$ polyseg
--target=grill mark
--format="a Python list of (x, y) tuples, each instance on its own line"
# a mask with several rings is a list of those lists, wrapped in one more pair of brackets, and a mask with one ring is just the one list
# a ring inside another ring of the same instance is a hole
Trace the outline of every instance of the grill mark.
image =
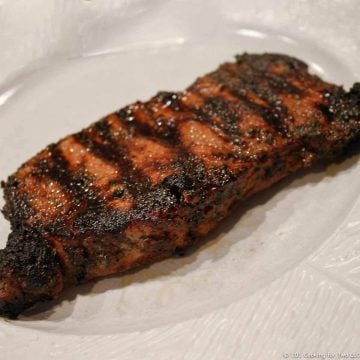
[[(125, 190), (129, 191), (133, 198), (137, 197), (140, 192), (143, 191), (147, 183), (140, 172), (134, 179), (136, 173), (132, 166), (131, 162), (127, 158), (124, 149), (112, 138), (109, 126), (103, 119), (94, 125), (98, 133), (107, 143), (101, 144), (93, 140), (82, 131), (74, 136), (79, 143), (83, 145), (95, 156), (112, 163), (121, 169), (121, 179), (125, 186)], [(104, 200), (96, 207), (88, 207), (75, 219), (74, 224), (82, 234), (90, 233), (101, 234), (108, 232), (118, 233), (126, 227), (131, 222), (131, 211), (123, 211), (107, 207)], [(84, 246), (86, 253), (86, 246)]]
[(238, 128), (238, 123), (239, 119), (238, 117), (231, 108), (230, 102), (225, 100), (220, 96), (218, 97), (209, 97), (205, 98), (205, 105), (204, 110), (206, 114), (210, 116), (213, 114), (219, 117), (223, 122), (224, 126), (222, 127), (228, 135), (240, 135)]
[[(265, 120), (271, 125), (280, 133), (283, 135), (287, 135), (288, 130), (286, 124), (287, 116), (288, 118), (287, 110), (282, 104), (277, 95), (277, 92), (268, 85), (270, 84), (264, 84), (262, 78), (265, 77), (266, 79), (266, 74), (240, 73), (240, 75), (236, 72), (234, 72), (238, 77), (243, 88), (242, 98), (253, 104), (246, 95), (246, 90), (250, 90), (257, 96), (268, 104), (268, 107), (265, 107), (258, 104), (255, 104), (257, 108), (261, 109)], [(232, 74), (230, 71), (230, 75)]]
[[(245, 104), (249, 106), (249, 108), (257, 114), (261, 116), (266, 122), (271, 127), (278, 133), (283, 136), (288, 137), (288, 132), (289, 132), (288, 128), (285, 123), (286, 115), (287, 117), (287, 112), (285, 108), (280, 105), (280, 101), (276, 103), (276, 107), (269, 103), (269, 107), (265, 107), (261, 105), (255, 103), (250, 100), (247, 96), (236, 91), (232, 93), (237, 96), (239, 99), (243, 100)], [(264, 97), (260, 98), (267, 101)]]
[[(219, 130), (230, 136), (233, 135), (230, 131), (228, 131), (226, 126), (223, 126), (217, 123), (213, 118), (214, 114), (219, 117), (220, 120), (224, 120), (225, 104), (225, 100), (219, 97), (218, 98), (212, 97), (205, 97), (200, 91), (195, 88), (191, 88), (191, 92), (203, 99), (203, 106), (199, 108), (197, 107), (189, 107), (190, 111), (192, 111), (195, 115), (194, 120), (198, 121), (205, 125), (209, 125), (212, 130)], [(215, 105), (215, 107), (219, 108), (220, 101), (216, 106), (215, 104), (216, 100), (220, 100), (223, 104), (221, 105), (223, 113), (221, 115), (216, 113), (212, 113), (212, 105)]]
[[(168, 144), (181, 146), (180, 138), (177, 126), (177, 122), (180, 120), (181, 121), (180, 117), (188, 117), (192, 115), (188, 113), (188, 109), (184, 105), (181, 100), (182, 93), (170, 92), (163, 92), (158, 93), (151, 101), (145, 104), (145, 108), (147, 111), (148, 116), (154, 118), (154, 127), (156, 130), (157, 136), (162, 140), (163, 140)], [(156, 115), (151, 105), (155, 102), (161, 105), (162, 109), (166, 109), (166, 114)], [(172, 116), (167, 116), (170, 114)]]
[[(181, 97), (182, 93), (166, 92), (161, 92), (148, 102), (141, 104), (141, 109), (136, 109), (141, 112), (141, 116), (145, 116), (147, 120), (151, 122), (153, 126), (147, 124), (136, 117), (136, 112), (129, 107), (119, 110), (116, 114), (121, 121), (134, 127), (136, 131), (145, 137), (153, 138), (167, 146), (170, 145), (177, 148), (179, 156), (183, 158), (189, 158), (188, 153), (190, 153), (192, 159), (191, 162), (193, 164), (196, 158), (197, 167), (203, 161), (199, 158), (182, 144), (177, 125), (179, 121), (190, 119), (199, 122), (203, 125), (207, 126), (219, 136), (227, 141), (230, 141), (239, 146), (239, 141), (230, 134), (225, 133), (223, 128), (218, 125), (201, 109), (189, 107), (181, 101)], [(166, 108), (165, 114), (158, 116), (154, 110), (158, 105)], [(159, 129), (163, 122), (167, 122), (167, 129), (163, 132)], [(176, 118), (169, 126), (172, 117)], [(231, 156), (238, 156), (235, 153)], [(199, 97), (203, 97), (200, 93)]]
[(122, 120), (125, 124), (127, 126), (134, 129), (141, 135), (145, 137), (154, 137), (156, 134), (153, 128), (147, 124), (139, 120), (135, 115), (130, 105), (116, 112), (115, 114), (120, 121)]
[[(299, 98), (304, 95), (304, 91), (286, 79), (286, 77), (278, 75), (272, 72), (270, 72), (268, 68), (260, 69), (255, 65), (258, 64), (251, 61), (247, 64), (252, 70), (251, 72), (238, 70), (229, 72), (237, 77), (243, 82), (248, 85), (251, 90), (260, 98), (268, 103), (271, 110), (275, 117), (279, 117), (281, 126), (288, 132), (288, 128), (285, 123), (292, 120), (292, 118), (289, 114), (287, 108), (283, 106), (281, 101), (278, 96), (278, 94), (287, 94)], [(292, 60), (286, 64), (294, 68)], [(301, 78), (300, 74), (298, 72), (297, 81)], [(297, 64), (298, 67), (303, 64)], [(263, 81), (265, 78), (266, 82)]]
[(149, 186), (149, 178), (143, 174), (140, 170), (134, 168), (132, 161), (128, 157), (125, 145), (124, 147), (114, 140), (109, 125), (104, 119), (94, 124), (94, 127), (101, 138), (105, 140), (103, 144), (95, 141), (84, 132), (81, 132), (75, 135), (75, 138), (93, 154), (97, 157), (114, 165), (120, 170), (121, 176), (121, 180), (134, 199)]
[[(150, 102), (142, 104), (142, 112), (145, 117), (153, 122), (153, 127), (137, 118), (131, 108), (129, 107), (119, 110), (116, 114), (118, 119), (141, 135), (148, 138), (153, 138), (167, 146), (169, 145), (173, 146), (175, 145), (179, 145), (179, 136), (176, 124), (176, 121), (166, 117), (162, 115), (156, 116), (154, 112), (150, 106), (154, 103), (150, 101)], [(178, 112), (175, 116), (179, 116)]]
[[(240, 137), (241, 133), (238, 129), (238, 117), (230, 110), (229, 101), (224, 100), (221, 96), (204, 97), (201, 93), (195, 90), (191, 90), (204, 100), (204, 105), (201, 109), (193, 108), (192, 109), (197, 115), (194, 120), (199, 120), (204, 124), (208, 124), (217, 134), (222, 136), (226, 141), (230, 141), (236, 145), (240, 145), (241, 143)], [(219, 124), (214, 118), (213, 120), (214, 115), (219, 118), (223, 122)], [(219, 130), (221, 133), (219, 134)]]
[[(247, 107), (256, 114), (260, 116), (274, 129), (281, 135), (288, 138), (288, 129), (286, 125), (286, 121), (289, 117), (287, 113), (287, 109), (282, 105), (276, 94), (267, 87), (264, 88), (261, 80), (253, 73), (246, 76), (241, 76), (236, 72), (231, 71), (224, 67), (217, 72), (212, 74), (212, 77), (217, 84), (222, 85), (233, 95), (242, 100)], [(249, 90), (263, 100), (267, 102), (268, 107), (263, 106), (252, 101), (248, 98), (247, 93)]]
[[(130, 107), (123, 108), (116, 113), (119, 120), (127, 126), (134, 129), (138, 133), (143, 136), (149, 138), (151, 137), (168, 145), (170, 144), (177, 149), (177, 159), (168, 166), (173, 169), (175, 173), (166, 178), (161, 182), (142, 194), (137, 201), (133, 210), (134, 218), (143, 219), (151, 218), (151, 213), (168, 209), (183, 201), (184, 200), (183, 193), (185, 191), (192, 193), (199, 190), (206, 191), (205, 183), (209, 182), (209, 177), (202, 161), (197, 156), (184, 146), (181, 140), (175, 119), (170, 129), (169, 133), (160, 131), (158, 122), (159, 116), (156, 116), (151, 106), (156, 106), (159, 101), (163, 107), (168, 102), (170, 97), (174, 101), (172, 93), (161, 93), (150, 101), (142, 104), (143, 115), (154, 124), (152, 127), (138, 119)], [(169, 111), (176, 112), (176, 120), (179, 120), (179, 114), (187, 112), (182, 104), (178, 101), (176, 107), (171, 107)], [(164, 115), (161, 120), (169, 120)], [(176, 184), (173, 183), (177, 179)]]
[[(99, 208), (103, 207), (103, 199), (99, 197), (95, 191), (89, 188), (90, 180), (80, 173), (75, 175), (69, 171), (69, 166), (68, 162), (56, 144), (52, 144), (48, 148), (50, 156), (50, 163), (45, 160), (40, 160), (36, 167), (36, 175), (45, 176), (56, 182), (67, 192), (71, 199), (71, 204), (70, 213), (75, 213), (75, 218), (74, 222), (75, 228), (78, 227), (77, 220), (83, 214), (89, 211), (94, 211)], [(44, 230), (54, 235), (64, 238), (73, 238), (75, 229), (63, 223), (62, 218), (58, 218), (48, 224), (44, 228)], [(82, 231), (81, 224), (78, 230)]]
[(50, 160), (53, 165), (49, 167), (49, 163), (45, 160), (40, 160), (37, 167), (39, 174), (48, 176), (50, 178), (60, 184), (63, 189), (71, 195), (73, 204), (78, 207), (81, 205), (82, 201), (86, 201), (87, 205), (92, 207), (94, 206), (98, 206), (102, 203), (102, 199), (99, 198), (96, 193), (88, 188), (89, 180), (83, 175), (75, 175), (70, 172), (68, 162), (56, 144), (54, 144), (49, 146)]
[[(193, 184), (193, 188), (190, 192), (195, 191), (195, 189), (202, 189), (201, 193), (205, 193), (212, 184), (212, 180), (209, 173), (201, 159), (183, 144), (177, 128), (177, 122), (174, 123), (171, 135), (169, 137), (156, 131), (149, 126), (152, 131), (148, 132), (141, 124), (139, 125), (140, 120), (136, 118), (129, 106), (118, 111), (116, 114), (123, 123), (128, 126), (134, 126), (135, 130), (145, 137), (151, 136), (160, 141), (164, 141), (168, 145), (169, 143), (177, 149), (177, 160), (168, 165), (176, 172), (173, 176), (188, 178)], [(165, 178), (162, 183), (152, 189), (149, 193), (144, 195), (140, 201), (138, 202), (134, 211), (138, 217), (143, 216), (149, 208), (149, 198), (153, 199), (154, 193), (157, 199), (162, 199), (164, 205), (156, 201), (160, 209), (167, 205), (167, 201), (168, 191), (172, 192), (172, 189), (165, 189), (169, 187)], [(184, 118), (189, 117), (194, 120), (199, 120), (193, 110), (186, 107), (181, 101), (177, 101), (176, 110), (170, 109), (176, 112), (176, 119), (179, 120), (179, 116), (182, 112)], [(147, 112), (147, 116), (151, 117), (155, 117), (154, 111), (152, 110), (151, 105), (156, 105), (152, 102), (159, 100), (164, 102), (168, 97), (172, 97), (171, 93), (160, 93), (160, 100), (158, 95), (147, 103), (143, 104)], [(177, 193), (175, 197), (180, 197)]]
[[(230, 142), (237, 146), (242, 144), (239, 136), (240, 132), (236, 129), (236, 132), (228, 130), (223, 126), (221, 126), (215, 122), (205, 109), (206, 107), (206, 103), (210, 97), (204, 97), (201, 93), (197, 91), (192, 89), (192, 93), (198, 95), (202, 99), (205, 105), (199, 108), (191, 107), (182, 103), (181, 104), (183, 111), (187, 110), (195, 115), (191, 119), (198, 122), (202, 125), (206, 126), (218, 136), (227, 142)], [(230, 157), (239, 158), (239, 154), (235, 151), (232, 151), (223, 158), (224, 161)], [(223, 101), (227, 106), (228, 104), (224, 99), (218, 98)], [(219, 116), (220, 120), (224, 120), (222, 116)], [(225, 165), (226, 171), (231, 171), (226, 167)], [(191, 153), (195, 156), (195, 154)]]
[[(192, 107), (180, 100), (183, 93), (163, 92), (153, 98), (153, 100), (158, 101), (164, 106), (171, 109), (171, 113), (175, 112), (174, 116), (179, 120), (180, 113), (184, 115), (184, 120), (190, 119), (198, 122), (202, 125), (208, 127), (211, 131), (215, 131), (216, 135), (225, 140), (233, 143), (238, 146), (240, 145), (239, 131), (235, 136), (234, 132), (225, 131), (224, 127), (220, 126), (204, 111), (204, 106), (200, 107)], [(214, 171), (219, 169), (206, 169), (202, 160), (195, 154), (191, 150), (184, 147), (180, 140), (179, 134), (177, 135), (178, 141), (176, 144), (183, 162), (185, 171), (181, 174), (190, 177), (191, 175), (187, 170), (195, 167), (198, 169), (197, 182), (198, 186), (202, 186), (205, 190), (208, 184), (212, 184), (209, 186), (217, 186), (219, 182), (214, 177)], [(232, 151), (223, 158), (224, 162), (230, 157), (238, 158), (239, 156), (236, 151)], [(205, 105), (208, 98), (203, 96), (202, 94), (191, 88), (192, 92), (200, 97)], [(231, 173), (228, 167), (224, 165), (220, 169), (222, 173)], [(148, 109), (148, 113), (154, 114), (151, 107), (151, 102), (145, 104)]]
[[(203, 107), (194, 106), (190, 106), (181, 102), (180, 102), (182, 110), (187, 111), (195, 115), (191, 119), (201, 123), (202, 124), (207, 126), (226, 141), (230, 142), (238, 146), (242, 144), (240, 137), (241, 134), (238, 130), (238, 120), (235, 114), (230, 114), (229, 107), (229, 102), (222, 98), (221, 95), (205, 97), (196, 86), (190, 86), (187, 91), (200, 97), (203, 101)], [(223, 123), (218, 123), (213, 117), (215, 114)], [(215, 107), (220, 113), (220, 115), (217, 111), (213, 111)]]

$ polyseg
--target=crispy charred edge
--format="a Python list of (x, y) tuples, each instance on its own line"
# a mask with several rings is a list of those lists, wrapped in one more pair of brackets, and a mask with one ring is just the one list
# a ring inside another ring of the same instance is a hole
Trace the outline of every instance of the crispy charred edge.
[(26, 194), (18, 194), (17, 189), (19, 182), (14, 175), (8, 177), (7, 182), (3, 181), (1, 183), (1, 188), (3, 188), (4, 194), (5, 204), (2, 212), (5, 218), (10, 221), (11, 225), (13, 229), (20, 229), (24, 226), (24, 221), (34, 215), (34, 211), (32, 207)]
[(348, 93), (341, 87), (337, 87), (325, 93), (324, 95), (328, 100), (328, 108), (327, 113), (331, 120), (336, 120), (344, 124), (348, 123), (351, 121), (360, 121), (360, 83), (356, 82), (352, 87)]
[[(312, 135), (307, 135), (305, 138), (306, 141), (305, 146), (316, 154), (318, 160), (324, 159), (329, 160), (345, 153), (354, 144), (358, 144), (360, 139), (360, 83), (355, 83), (347, 93), (342, 87), (337, 87), (328, 90), (323, 94), (325, 101), (324, 106), (321, 110), (329, 125), (327, 130), (323, 133)], [(319, 141), (323, 145), (319, 146)], [(326, 111), (323, 110), (326, 106)], [(328, 141), (329, 137), (332, 140)], [(315, 144), (317, 140), (318, 144)]]
[(40, 301), (50, 300), (56, 297), (61, 291), (63, 287), (63, 280), (60, 263), (56, 253), (51, 244), (40, 235), (34, 231), (29, 229), (27, 232), (23, 231), (14, 231), (9, 236), (6, 248), (0, 251), (0, 315), (14, 318), (25, 309)]
[(236, 62), (240, 64), (245, 63), (250, 64), (252, 68), (257, 69), (261, 71), (267, 71), (269, 64), (272, 64), (276, 62), (281, 62), (289, 66), (292, 71), (307, 71), (308, 65), (304, 62), (294, 57), (287, 55), (279, 53), (250, 54), (245, 52), (245, 53), (235, 56)]

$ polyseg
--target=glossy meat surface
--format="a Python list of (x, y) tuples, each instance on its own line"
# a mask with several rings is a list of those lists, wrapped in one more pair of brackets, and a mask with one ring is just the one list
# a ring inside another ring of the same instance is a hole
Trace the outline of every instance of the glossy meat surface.
[(49, 146), (23, 165), (3, 183), (6, 204), (3, 213), (13, 226), (6, 248), (0, 251), (0, 314), (13, 317), (38, 301), (56, 298), (65, 287), (110, 274), (120, 272), (167, 258), (175, 252), (189, 247), (206, 234), (224, 218), (235, 204), (279, 181), (292, 172), (321, 160), (327, 161), (341, 154), (351, 143), (360, 137), (360, 84), (355, 84), (349, 93), (308, 73), (306, 64), (294, 58), (275, 54), (253, 55), (245, 54), (237, 57), (235, 62), (223, 64), (215, 71), (198, 79), (183, 92), (161, 92), (146, 102), (137, 102), (107, 116), (80, 132), (69, 136)]

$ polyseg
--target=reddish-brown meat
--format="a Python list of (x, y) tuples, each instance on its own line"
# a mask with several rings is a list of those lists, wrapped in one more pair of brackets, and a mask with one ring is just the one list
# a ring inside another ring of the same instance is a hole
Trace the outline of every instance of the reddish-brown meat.
[(2, 315), (15, 316), (37, 301), (56, 298), (65, 287), (102, 276), (123, 271), (169, 257), (176, 251), (187, 248), (207, 233), (226, 216), (235, 203), (270, 186), (296, 170), (311, 165), (316, 161), (331, 159), (343, 152), (353, 140), (358, 139), (360, 131), (360, 84), (355, 84), (349, 92), (309, 74), (305, 63), (290, 57), (276, 54), (254, 55), (236, 56), (236, 62), (223, 64), (215, 71), (198, 79), (184, 92), (161, 92), (147, 102), (138, 102), (104, 118), (82, 131), (48, 147), (23, 165), (3, 184), (6, 202), (4, 213), (11, 223), (12, 229), (6, 248), (0, 252), (0, 311)]

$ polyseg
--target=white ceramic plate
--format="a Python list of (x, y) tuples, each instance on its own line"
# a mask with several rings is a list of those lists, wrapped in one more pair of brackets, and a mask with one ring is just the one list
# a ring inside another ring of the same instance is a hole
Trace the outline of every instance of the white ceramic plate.
[[(0, 359), (170, 359), (277, 359), (315, 354), (340, 357), (339, 352), (360, 355), (360, 306), (359, 302), (360, 286), (360, 230), (358, 195), (360, 190), (358, 156), (354, 155), (343, 162), (325, 169), (299, 174), (253, 199), (224, 223), (201, 249), (184, 258), (170, 259), (135, 273), (112, 277), (67, 291), (59, 300), (36, 311), (29, 311), (17, 321), (0, 320)], [(1, 33), (0, 80), (0, 176), (3, 180), (24, 161), (49, 143), (67, 134), (78, 130), (108, 113), (138, 99), (146, 99), (160, 90), (180, 90), (205, 73), (242, 52), (279, 52), (296, 56), (310, 64), (312, 71), (325, 79), (348, 87), (360, 78), (359, 56), (360, 28), (358, 18), (360, 11), (357, 0), (340, 2), (244, 1), (81, 1), (77, 2), (34, 0), (31, 5), (25, 1), (3, 1), (0, 10)], [(10, 226), (1, 218), (0, 225), (0, 240), (4, 246)]]

